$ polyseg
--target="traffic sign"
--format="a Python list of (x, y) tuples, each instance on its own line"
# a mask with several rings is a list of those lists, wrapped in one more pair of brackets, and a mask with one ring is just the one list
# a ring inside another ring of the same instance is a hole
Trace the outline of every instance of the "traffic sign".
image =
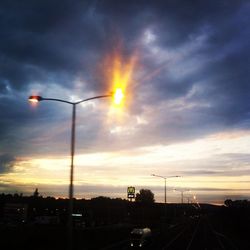
[(134, 198), (135, 198), (135, 187), (130, 186), (130, 187), (127, 188), (127, 197), (131, 199)]

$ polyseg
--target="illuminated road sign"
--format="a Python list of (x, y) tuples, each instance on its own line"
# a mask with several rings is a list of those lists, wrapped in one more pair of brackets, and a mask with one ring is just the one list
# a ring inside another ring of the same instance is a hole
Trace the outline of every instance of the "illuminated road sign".
[(127, 190), (127, 197), (131, 199), (131, 198), (135, 198), (135, 187), (128, 187)]

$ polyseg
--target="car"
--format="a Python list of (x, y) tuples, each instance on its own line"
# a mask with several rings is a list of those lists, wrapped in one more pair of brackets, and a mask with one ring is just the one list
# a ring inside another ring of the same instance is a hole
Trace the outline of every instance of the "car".
[(131, 231), (130, 236), (130, 247), (137, 248), (139, 247), (140, 248), (147, 246), (151, 241), (152, 233), (150, 228), (135, 228)]

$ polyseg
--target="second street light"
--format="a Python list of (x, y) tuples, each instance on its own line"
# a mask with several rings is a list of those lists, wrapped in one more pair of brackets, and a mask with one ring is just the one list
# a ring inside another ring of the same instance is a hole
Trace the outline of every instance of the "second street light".
[(115, 93), (114, 93), (103, 95), (96, 96), (78, 101), (76, 102), (72, 102), (65, 100), (54, 98), (46, 98), (39, 96), (30, 96), (28, 100), (31, 102), (36, 103), (42, 101), (54, 101), (61, 102), (72, 105), (72, 111), (71, 132), (71, 155), (70, 174), (69, 195), (69, 215), (68, 219), (69, 237), (69, 249), (73, 249), (73, 223), (72, 219), (73, 209), (73, 203), (74, 191), (73, 187), (74, 173), (74, 165), (75, 143), (75, 135), (76, 113), (76, 106), (81, 103), (92, 100), (97, 99), (109, 97), (114, 97), (114, 101), (117, 105), (122, 100), (123, 96), (121, 89), (117, 89)]
[(151, 174), (151, 176), (158, 177), (164, 179), (164, 185), (165, 183), (164, 188), (164, 196), (165, 210), (165, 217), (166, 215), (166, 211), (167, 197), (167, 192), (166, 183), (167, 179), (171, 178), (182, 177), (180, 176), (175, 175), (177, 176), (163, 176), (159, 175)]
[(179, 189), (174, 189), (174, 191), (177, 191), (181, 193), (181, 202), (183, 205), (184, 201), (184, 192), (189, 192), (192, 190), (188, 189), (183, 189), (177, 190)]

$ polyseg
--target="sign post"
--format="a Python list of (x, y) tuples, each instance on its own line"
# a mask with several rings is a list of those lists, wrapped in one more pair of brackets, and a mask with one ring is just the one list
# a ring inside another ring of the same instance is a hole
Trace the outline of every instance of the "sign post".
[(131, 202), (133, 198), (134, 200), (135, 196), (135, 187), (130, 186), (130, 187), (127, 188), (127, 197)]

